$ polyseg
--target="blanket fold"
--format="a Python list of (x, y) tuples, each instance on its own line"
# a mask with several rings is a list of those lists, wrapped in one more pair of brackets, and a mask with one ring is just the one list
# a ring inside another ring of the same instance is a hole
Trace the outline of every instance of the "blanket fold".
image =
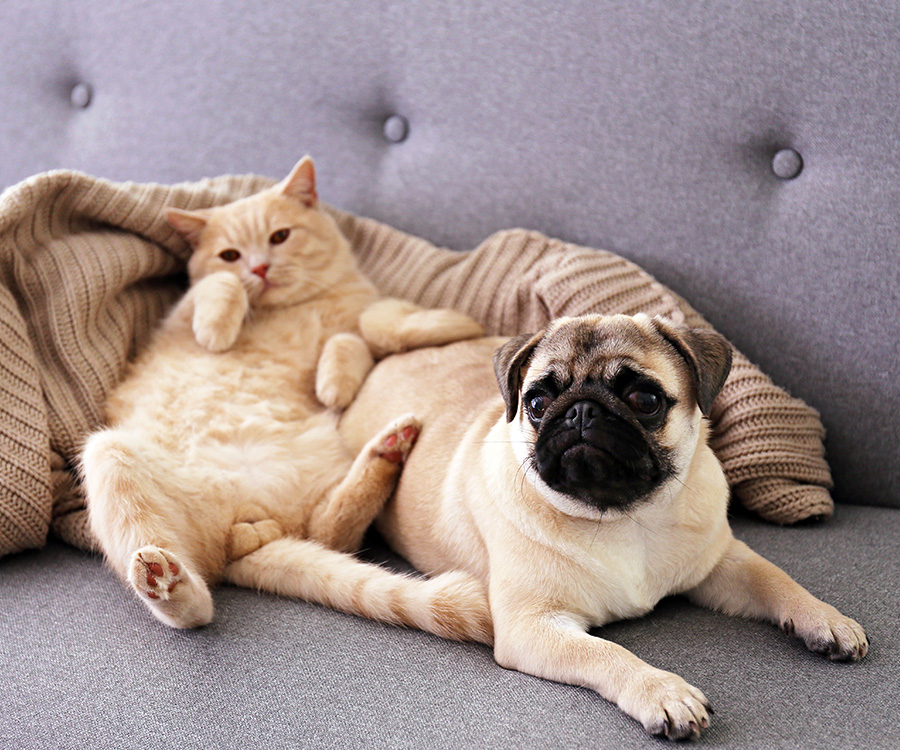
[[(170, 205), (191, 209), (222, 204), (272, 185), (272, 180), (254, 176), (228, 176), (172, 186), (111, 182), (62, 169), (34, 176), (0, 194), (0, 555), (43, 545), (49, 529), (66, 541), (86, 549), (94, 548), (74, 467), (84, 435), (101, 425), (104, 399), (153, 328), (184, 290), (184, 266), (190, 250), (164, 219), (163, 209)], [(511, 334), (534, 331), (555, 317), (593, 312), (661, 314), (694, 325), (709, 326), (695, 310), (637, 266), (613, 253), (577, 246), (524, 230), (500, 231), (469, 252), (448, 251), (375, 221), (329, 208), (353, 246), (362, 268), (383, 292), (430, 306), (451, 306), (471, 314), (492, 333)], [(736, 496), (748, 508), (773, 522), (788, 523), (832, 513), (831, 479), (823, 448), (824, 431), (816, 411), (778, 388), (738, 352), (732, 373), (714, 408), (714, 444)]]

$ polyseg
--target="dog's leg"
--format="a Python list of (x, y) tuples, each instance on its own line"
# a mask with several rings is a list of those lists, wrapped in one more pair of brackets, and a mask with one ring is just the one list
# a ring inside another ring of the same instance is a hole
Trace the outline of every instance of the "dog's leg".
[(359, 324), (361, 333), (376, 359), (390, 354), (430, 346), (436, 346), (485, 335), (482, 326), (469, 316), (454, 310), (446, 309), (426, 309), (407, 301), (390, 298), (375, 302), (361, 314)]
[(586, 632), (586, 624), (573, 615), (559, 612), (524, 612), (516, 608), (523, 602), (509, 603), (498, 599), (498, 589), (491, 583), (491, 604), (495, 630), (495, 659), (501, 666), (559, 682), (591, 688), (641, 723), (649, 733), (675, 739), (685, 739), (699, 736), (700, 731), (709, 725), (710, 706), (702, 692), (677, 675), (652, 667), (624, 648), (612, 642), (592, 636)]
[(823, 654), (834, 660), (858, 660), (866, 655), (868, 648), (867, 638), (861, 626), (853, 620), (844, 616), (834, 607), (817, 599), (780, 569), (737, 540), (732, 540), (730, 548), (708, 577), (698, 586), (687, 593), (691, 600), (703, 606), (730, 614), (750, 617), (774, 623), (791, 635), (796, 634), (810, 650)]

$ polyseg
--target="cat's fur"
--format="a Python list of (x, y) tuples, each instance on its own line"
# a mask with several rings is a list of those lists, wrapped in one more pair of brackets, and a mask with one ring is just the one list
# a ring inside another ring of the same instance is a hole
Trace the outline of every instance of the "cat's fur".
[(345, 448), (336, 431), (336, 413), (323, 407), (349, 403), (377, 354), (479, 335), (476, 322), (456, 312), (424, 310), (398, 300), (383, 300), (360, 273), (347, 243), (332, 219), (318, 207), (313, 166), (307, 156), (279, 185), (222, 207), (192, 212), (169, 209), (168, 220), (194, 247), (188, 266), (191, 287), (107, 402), (108, 428), (88, 437), (81, 464), (92, 529), (112, 568), (131, 585), (156, 618), (176, 628), (208, 624), (214, 613), (209, 587), (221, 580), (331, 605), (341, 610), (457, 638), (490, 639), (490, 625), (479, 583), (456, 574), (423, 581), (396, 575), (336, 550), (352, 551), (394, 487), (401, 464), (417, 435), (418, 421), (408, 415), (387, 426), (354, 458)]

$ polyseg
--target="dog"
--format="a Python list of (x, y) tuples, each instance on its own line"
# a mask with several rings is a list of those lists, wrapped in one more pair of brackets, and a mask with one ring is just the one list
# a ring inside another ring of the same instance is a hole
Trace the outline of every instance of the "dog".
[(708, 726), (712, 709), (702, 692), (678, 676), (649, 665), (621, 646), (588, 633), (589, 628), (647, 613), (666, 595), (683, 594), (699, 605), (731, 614), (766, 620), (799, 637), (812, 650), (841, 661), (865, 657), (869, 644), (861, 626), (810, 594), (785, 573), (733, 537), (727, 517), (730, 487), (708, 442), (710, 409), (731, 368), (731, 347), (720, 334), (641, 315), (563, 317), (535, 335), (475, 340), (388, 357), (375, 368), (341, 422), (341, 433), (353, 450), (358, 450), (383, 423), (409, 411), (420, 416), (424, 425), (395, 493), (376, 523), (389, 544), (420, 570), (431, 575), (450, 570), (466, 570), (484, 583), (493, 625), (494, 658), (501, 666), (560, 682), (590, 687), (643, 725), (649, 733), (676, 739), (695, 738)]

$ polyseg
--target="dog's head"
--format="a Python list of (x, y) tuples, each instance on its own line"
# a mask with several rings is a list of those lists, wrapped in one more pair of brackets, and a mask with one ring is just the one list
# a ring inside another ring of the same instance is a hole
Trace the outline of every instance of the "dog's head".
[(720, 334), (704, 329), (691, 329), (667, 320), (640, 315), (591, 316), (559, 319), (537, 334), (515, 337), (495, 353), (494, 366), (512, 428), (515, 449), (524, 471), (555, 506), (571, 515), (595, 519), (608, 510), (625, 510), (656, 497), (671, 484), (684, 480), (700, 438), (700, 420), (707, 415), (731, 368), (731, 346)]

